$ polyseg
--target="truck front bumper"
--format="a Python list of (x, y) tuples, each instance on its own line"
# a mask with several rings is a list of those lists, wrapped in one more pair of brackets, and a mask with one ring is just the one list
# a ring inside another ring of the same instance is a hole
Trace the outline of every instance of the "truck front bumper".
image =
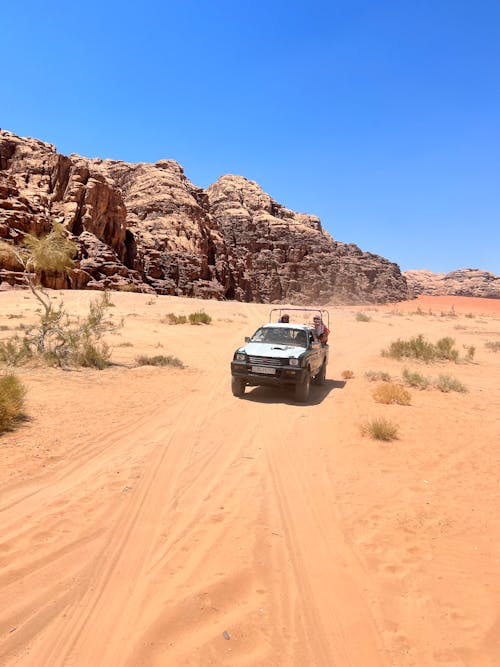
[(307, 369), (296, 367), (265, 367), (257, 371), (255, 366), (251, 366), (245, 362), (231, 361), (231, 374), (235, 377), (244, 379), (247, 385), (252, 386), (268, 385), (271, 386), (294, 385), (302, 383), (306, 377)]

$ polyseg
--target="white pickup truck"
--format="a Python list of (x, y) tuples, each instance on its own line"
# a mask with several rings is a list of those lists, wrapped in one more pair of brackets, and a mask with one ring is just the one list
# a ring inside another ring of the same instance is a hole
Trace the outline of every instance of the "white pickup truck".
[[(231, 365), (231, 386), (233, 395), (239, 397), (244, 394), (246, 386), (270, 385), (275, 386), (293, 385), (295, 389), (295, 397), (297, 401), (304, 402), (308, 400), (311, 382), (324, 384), (329, 352), (329, 345), (319, 341), (313, 324), (281, 322), (283, 309), (272, 309), (270, 315), (270, 322), (258, 328), (254, 335), (245, 339), (245, 344), (235, 351)], [(301, 313), (302, 319), (311, 312), (319, 316), (329, 329), (329, 312), (324, 310), (289, 308), (285, 312), (298, 321), (297, 312)], [(277, 313), (278, 322), (271, 322)]]

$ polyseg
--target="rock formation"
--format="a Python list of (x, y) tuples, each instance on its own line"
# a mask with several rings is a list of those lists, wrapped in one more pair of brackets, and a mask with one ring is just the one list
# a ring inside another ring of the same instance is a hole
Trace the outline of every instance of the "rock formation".
[(416, 296), (420, 294), (458, 296), (467, 296), (487, 298), (500, 298), (500, 277), (483, 270), (467, 268), (451, 272), (447, 274), (441, 273), (436, 273), (426, 270), (410, 270), (403, 273), (407, 280), (409, 290), (412, 295)]
[[(240, 176), (225, 175), (206, 190), (195, 186), (187, 179), (181, 166), (173, 160), (163, 160), (153, 164), (130, 164), (119, 161), (59, 155), (53, 145), (0, 130), (0, 238), (19, 243), (27, 232), (38, 235), (49, 232), (52, 222), (63, 222), (80, 248), (72, 276), (47, 276), (48, 286), (59, 288), (123, 289), (168, 294), (265, 302), (377, 302), (402, 300), (408, 296), (406, 281), (397, 265), (379, 256), (362, 251), (356, 246), (335, 241), (322, 227), (317, 216), (296, 213), (277, 203), (254, 182)], [(0, 282), (16, 285), (23, 282), (18, 266), (5, 264), (0, 269)]]

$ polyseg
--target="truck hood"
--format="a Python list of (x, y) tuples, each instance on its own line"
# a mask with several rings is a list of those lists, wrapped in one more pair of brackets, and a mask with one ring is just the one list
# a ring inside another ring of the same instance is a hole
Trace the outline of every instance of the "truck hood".
[(251, 356), (260, 356), (280, 358), (285, 358), (298, 357), (305, 352), (305, 347), (288, 346), (265, 343), (248, 343), (244, 346), (238, 349), (239, 352), (243, 352)]

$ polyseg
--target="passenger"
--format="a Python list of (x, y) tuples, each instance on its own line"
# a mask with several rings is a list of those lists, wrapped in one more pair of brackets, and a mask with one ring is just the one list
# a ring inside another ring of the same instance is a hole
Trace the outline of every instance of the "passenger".
[(289, 323), (289, 315), (285, 313), (285, 314), (282, 315), (278, 321), (280, 323)]
[(314, 328), (313, 332), (314, 340), (321, 343), (322, 345), (326, 345), (328, 341), (328, 337), (330, 332), (327, 326), (323, 322), (321, 316), (313, 316), (313, 324)]

